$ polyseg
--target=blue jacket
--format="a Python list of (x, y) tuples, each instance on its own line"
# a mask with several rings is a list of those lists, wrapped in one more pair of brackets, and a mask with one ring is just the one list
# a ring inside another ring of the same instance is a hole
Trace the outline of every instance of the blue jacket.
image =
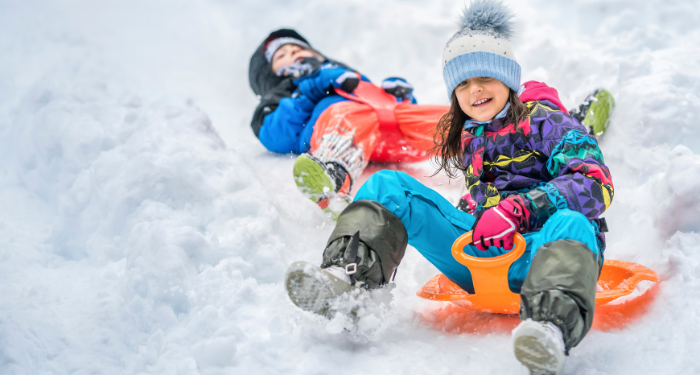
[[(285, 97), (279, 100), (279, 105), (272, 112), (265, 114), (258, 135), (261, 142), (269, 151), (280, 153), (304, 153), (310, 149), (310, 142), (313, 132), (315, 123), (323, 111), (333, 104), (348, 100), (334, 93), (317, 95), (328, 87), (327, 83), (318, 81), (318, 75), (314, 74), (293, 81), (296, 85), (309, 87), (313, 86), (314, 96), (311, 92), (306, 95), (297, 88), (291, 97)], [(324, 68), (330, 68), (340, 72), (352, 72), (352, 70), (329, 63), (325, 63)], [(361, 76), (362, 80), (369, 82), (366, 77)], [(411, 101), (415, 104), (415, 99), (411, 97)], [(307, 80), (306, 84), (302, 83)]]
[(333, 93), (315, 104), (303, 95), (295, 98), (283, 98), (275, 111), (265, 116), (263, 125), (260, 129), (259, 138), (263, 145), (270, 151), (278, 153), (303, 153), (309, 150), (315, 122), (324, 110), (333, 104), (348, 100), (339, 95)]

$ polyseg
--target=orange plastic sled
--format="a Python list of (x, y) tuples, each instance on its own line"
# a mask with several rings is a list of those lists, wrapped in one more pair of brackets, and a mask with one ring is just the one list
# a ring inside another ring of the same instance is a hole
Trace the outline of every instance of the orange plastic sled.
[[(486, 313), (511, 314), (519, 314), (520, 296), (510, 291), (507, 276), (510, 265), (522, 255), (526, 246), (525, 239), (518, 233), (515, 237), (513, 250), (501, 256), (492, 258), (477, 258), (465, 254), (463, 248), (472, 242), (472, 232), (467, 232), (456, 240), (452, 247), (452, 253), (455, 259), (470, 270), (476, 294), (468, 294), (442, 274), (437, 275), (425, 284), (416, 294), (421, 298), (438, 301), (449, 301), (458, 306)], [(621, 328), (646, 308), (656, 294), (656, 285), (641, 296), (622, 303), (608, 304), (618, 298), (630, 295), (641, 281), (659, 282), (659, 279), (655, 272), (643, 266), (633, 263), (615, 260), (606, 260), (598, 281), (598, 291), (596, 295), (596, 317), (594, 323), (594, 328), (604, 329)], [(449, 309), (449, 316), (454, 315), (455, 309)], [(443, 324), (448, 322), (444, 316)], [(449, 323), (454, 326), (454, 319)], [(505, 325), (512, 325), (516, 320)], [(433, 321), (441, 319), (433, 317)]]
[(318, 148), (324, 136), (335, 133), (352, 136), (354, 145), (363, 150), (365, 160), (383, 163), (416, 162), (429, 158), (428, 152), (433, 145), (433, 131), (440, 118), (449, 108), (445, 106), (433, 105), (414, 105), (406, 103), (398, 103), (395, 98), (378, 87), (363, 80), (351, 95), (340, 90), (335, 90), (338, 94), (351, 100), (333, 104), (320, 115), (315, 125), (311, 141), (311, 150)]

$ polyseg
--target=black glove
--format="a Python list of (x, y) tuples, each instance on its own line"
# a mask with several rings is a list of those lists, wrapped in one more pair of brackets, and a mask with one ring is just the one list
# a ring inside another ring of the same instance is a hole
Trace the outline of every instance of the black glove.
[(317, 71), (322, 65), (322, 64), (317, 58), (313, 57), (307, 57), (299, 61), (296, 61), (289, 66), (280, 69), (275, 73), (279, 76), (285, 76), (297, 78), (311, 74)]
[(382, 87), (384, 91), (390, 94), (403, 101), (412, 101), (412, 96), (413, 86), (405, 80), (401, 78), (395, 77), (385, 79), (382, 83)]
[(360, 81), (360, 77), (356, 73), (349, 71), (337, 78), (333, 84), (334, 87), (337, 87), (344, 91), (348, 93), (352, 93), (358, 86)]

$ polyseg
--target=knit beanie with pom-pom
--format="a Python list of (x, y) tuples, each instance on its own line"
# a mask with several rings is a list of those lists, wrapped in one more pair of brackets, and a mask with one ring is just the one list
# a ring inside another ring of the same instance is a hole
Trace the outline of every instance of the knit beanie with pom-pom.
[(513, 36), (512, 11), (499, 0), (475, 0), (464, 10), (461, 20), (461, 30), (454, 34), (447, 43), (443, 53), (443, 75), (447, 88), (448, 97), (451, 97), (456, 86), (465, 80), (475, 77), (489, 77), (497, 79), (513, 90), (517, 92), (520, 86), (521, 67), (516, 60), (509, 43), (509, 39)]

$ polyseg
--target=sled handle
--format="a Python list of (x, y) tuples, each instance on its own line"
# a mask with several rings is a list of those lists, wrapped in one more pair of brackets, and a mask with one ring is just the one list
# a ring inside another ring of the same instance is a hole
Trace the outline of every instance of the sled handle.
[(510, 265), (520, 257), (525, 252), (526, 246), (526, 242), (523, 236), (519, 233), (515, 233), (514, 240), (514, 249), (502, 255), (496, 257), (486, 258), (473, 257), (464, 253), (464, 247), (472, 243), (472, 236), (473, 232), (469, 231), (461, 236), (453, 243), (452, 250), (453, 257), (460, 263), (467, 267), (471, 273), (474, 287), (476, 294), (486, 294), (490, 295), (503, 294), (512, 294), (508, 284), (508, 272)]

